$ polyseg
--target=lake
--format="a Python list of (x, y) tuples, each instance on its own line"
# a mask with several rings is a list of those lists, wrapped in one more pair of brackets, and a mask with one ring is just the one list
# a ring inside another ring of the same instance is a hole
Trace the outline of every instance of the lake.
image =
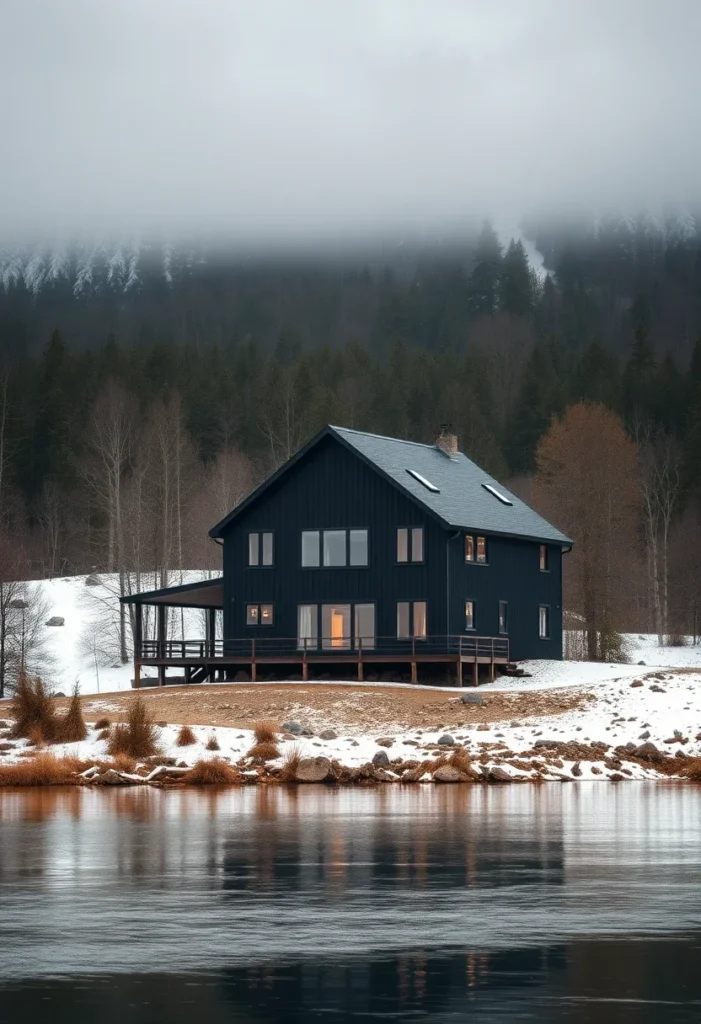
[(345, 1021), (566, 1021), (605, 1024), (701, 1020), (701, 787), (661, 783), (575, 783), (568, 785), (481, 787), (426, 786), (364, 790), (250, 788), (216, 792), (139, 789), (0, 791), (0, 1022), (71, 1024), (96, 1021), (118, 1024)]

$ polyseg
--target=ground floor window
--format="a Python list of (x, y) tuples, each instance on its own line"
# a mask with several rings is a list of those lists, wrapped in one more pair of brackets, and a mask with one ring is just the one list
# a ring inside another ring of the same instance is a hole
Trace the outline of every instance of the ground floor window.
[(539, 637), (542, 639), (549, 639), (549, 606), (539, 606)]
[(498, 626), (500, 635), (508, 633), (508, 603), (505, 601), (499, 601), (498, 618)]
[(316, 649), (318, 645), (318, 606), (315, 604), (298, 605), (298, 647), (301, 649)]
[(272, 604), (246, 604), (246, 626), (269, 625), (273, 625), (274, 617)]
[(465, 630), (471, 630), (475, 629), (475, 602), (471, 600), (466, 600), (465, 605)]
[(425, 639), (427, 635), (427, 603), (423, 601), (405, 601), (397, 603), (397, 639), (409, 639), (413, 637), (417, 639)]
[(375, 648), (375, 605), (371, 603), (355, 604), (355, 647), (363, 650)]

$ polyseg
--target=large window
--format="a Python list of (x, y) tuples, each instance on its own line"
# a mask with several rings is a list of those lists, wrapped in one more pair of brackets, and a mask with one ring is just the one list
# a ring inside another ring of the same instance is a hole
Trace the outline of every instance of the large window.
[(298, 605), (298, 645), (299, 649), (316, 649), (318, 646), (318, 607), (316, 604)]
[(410, 639), (412, 636), (417, 639), (425, 639), (427, 635), (427, 605), (425, 601), (403, 602), (397, 602), (397, 638), (402, 639)]
[(253, 532), (248, 534), (248, 562), (249, 566), (273, 566), (273, 532)]
[(423, 527), (416, 527), (412, 528), (397, 528), (397, 561), (400, 563), (417, 562), (424, 562), (424, 534)]
[(250, 604), (246, 605), (246, 626), (260, 626), (273, 625), (273, 605), (269, 603), (265, 604)]
[(486, 538), (482, 536), (465, 535), (465, 561), (471, 563), (475, 562), (485, 564), (487, 560), (486, 542)]
[(351, 604), (329, 604), (322, 606), (322, 649), (349, 649), (351, 645)]
[(465, 630), (475, 630), (475, 602), (472, 600), (466, 600), (465, 605)]
[(549, 627), (549, 606), (539, 606), (539, 637), (542, 639), (549, 639), (550, 634)]
[(539, 563), (540, 571), (544, 572), (548, 571), (548, 549), (546, 545), (540, 545), (539, 550)]
[(498, 610), (498, 628), (500, 634), (508, 634), (508, 603), (505, 601), (499, 601)]
[(301, 554), (303, 567), (325, 567), (329, 568), (351, 566), (368, 566), (368, 531), (364, 529), (343, 530), (303, 531), (301, 537)]

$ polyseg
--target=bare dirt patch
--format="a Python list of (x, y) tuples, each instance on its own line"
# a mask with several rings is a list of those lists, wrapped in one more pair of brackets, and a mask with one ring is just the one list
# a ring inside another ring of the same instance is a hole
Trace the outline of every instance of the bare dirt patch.
[[(560, 714), (585, 707), (594, 696), (579, 689), (524, 692), (487, 692), (480, 694), (485, 704), (473, 705), (456, 702), (456, 692), (379, 686), (327, 685), (316, 683), (281, 683), (277, 684), (237, 684), (152, 688), (139, 690), (155, 722), (242, 728), (250, 729), (263, 719), (278, 723), (291, 719), (303, 721), (314, 729), (333, 728), (349, 734), (421, 728), (430, 729)], [(89, 722), (102, 717), (107, 707), (113, 721), (124, 720), (130, 705), (136, 697), (136, 692), (117, 692), (82, 698), (83, 713)]]

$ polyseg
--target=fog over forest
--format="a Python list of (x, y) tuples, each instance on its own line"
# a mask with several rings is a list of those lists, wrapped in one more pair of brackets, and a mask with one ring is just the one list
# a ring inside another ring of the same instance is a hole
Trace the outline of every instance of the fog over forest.
[[(119, 569), (121, 587), (148, 573), (162, 582), (190, 568), (217, 567), (219, 556), (205, 530), (328, 422), (431, 443), (441, 422), (452, 422), (464, 451), (499, 480), (508, 480), (577, 543), (566, 567), (566, 609), (588, 623), (591, 654), (614, 656), (617, 630), (695, 633), (701, 602), (701, 77), (701, 5), (694, 0), (500, 0), (491, 4), (453, 0), (198, 0), (5, 0), (0, 11), (0, 381), (0, 580)], [(592, 501), (575, 510), (565, 500), (572, 480), (613, 481), (606, 494), (620, 512), (591, 528)], [(110, 486), (102, 477), (106, 423), (122, 438)], [(544, 488), (546, 452), (565, 452), (563, 464)], [(176, 471), (182, 487), (175, 502), (164, 483)], [(602, 551), (614, 553), (603, 576), (594, 566)], [(597, 537), (588, 563), (583, 535)]]

